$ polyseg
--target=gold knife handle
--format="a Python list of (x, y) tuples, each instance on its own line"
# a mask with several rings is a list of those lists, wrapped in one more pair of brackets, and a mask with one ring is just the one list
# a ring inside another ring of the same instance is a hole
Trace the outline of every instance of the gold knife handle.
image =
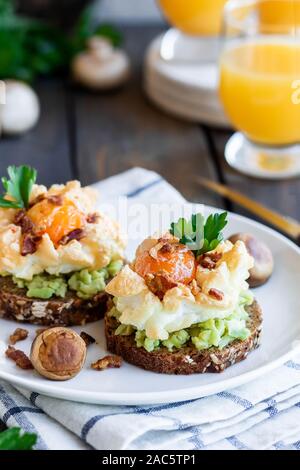
[(245, 208), (262, 219), (266, 221), (281, 231), (285, 233), (295, 241), (299, 246), (300, 234), (300, 223), (297, 221), (289, 217), (285, 217), (275, 211), (270, 209), (257, 201), (253, 200), (239, 192), (228, 187), (222, 184), (201, 178), (197, 178), (197, 181), (203, 186), (213, 191)]

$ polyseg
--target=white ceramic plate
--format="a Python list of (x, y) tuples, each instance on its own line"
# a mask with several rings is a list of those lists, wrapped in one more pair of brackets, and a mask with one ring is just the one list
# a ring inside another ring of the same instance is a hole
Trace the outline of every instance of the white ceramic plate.
[(219, 106), (214, 107), (213, 101), (207, 105), (202, 102), (200, 106), (195, 100), (194, 103), (188, 103), (185, 95), (181, 94), (174, 95), (170, 89), (159, 85), (156, 82), (155, 86), (150, 80), (148, 76), (144, 83), (144, 88), (146, 93), (150, 100), (167, 113), (191, 122), (200, 122), (227, 129), (230, 129), (227, 119)]
[[(202, 47), (198, 48), (198, 41), (189, 41), (189, 44), (182, 44), (182, 50), (189, 50), (191, 61), (164, 61), (160, 55), (162, 35), (152, 41), (145, 55), (144, 72), (144, 86), (149, 98), (166, 111), (177, 116), (190, 121), (203, 122), (216, 125), (220, 127), (230, 128), (230, 125), (224, 113), (218, 97), (218, 69), (217, 60), (208, 60), (208, 57), (215, 54), (211, 50), (212, 46), (210, 40), (202, 40)], [(217, 46), (213, 46), (214, 51)]]
[[(0, 352), (0, 377), (18, 386), (53, 397), (75, 401), (101, 404), (134, 405), (165, 403), (187, 400), (209, 395), (227, 389), (241, 385), (264, 374), (285, 362), (300, 350), (300, 299), (299, 295), (300, 275), (300, 250), (293, 243), (274, 231), (248, 219), (230, 213), (227, 235), (237, 232), (244, 231), (252, 233), (268, 244), (274, 254), (276, 267), (273, 277), (265, 286), (255, 290), (255, 294), (264, 312), (264, 327), (261, 347), (249, 355), (246, 360), (231, 367), (221, 374), (209, 374), (185, 376), (169, 376), (148, 372), (126, 363), (120, 368), (97, 372), (89, 368), (90, 363), (106, 354), (102, 321), (81, 328), (75, 328), (79, 332), (85, 330), (97, 339), (97, 344), (90, 347), (85, 368), (75, 379), (65, 382), (52, 382), (42, 378), (32, 371), (23, 371), (18, 368)], [(16, 327), (15, 323), (0, 319), (0, 349), (4, 348), (8, 337)], [(30, 333), (29, 339), (17, 345), (26, 352), (29, 352), (31, 342), (35, 335), (36, 327), (28, 326)], [(132, 255), (134, 247), (131, 243), (128, 252)], [(217, 209), (207, 208), (204, 210), (209, 213)]]

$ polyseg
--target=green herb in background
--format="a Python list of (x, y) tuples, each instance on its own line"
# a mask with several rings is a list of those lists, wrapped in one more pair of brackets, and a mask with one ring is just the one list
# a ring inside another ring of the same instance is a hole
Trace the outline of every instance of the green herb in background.
[(96, 35), (108, 38), (114, 46), (119, 46), (122, 41), (122, 36), (116, 28), (108, 24), (97, 25), (93, 24), (90, 8), (85, 9), (72, 33), (67, 34), (41, 21), (20, 16), (15, 13), (13, 0), (0, 0), (0, 79), (12, 78), (32, 82), (40, 75), (50, 75), (67, 70), (74, 55), (85, 49), (87, 41), (91, 36)]
[(170, 233), (178, 238), (182, 244), (187, 245), (194, 253), (196, 257), (207, 252), (215, 250), (219, 244), (223, 239), (222, 231), (227, 224), (227, 212), (219, 213), (212, 214), (205, 220), (204, 216), (201, 213), (192, 215), (190, 221), (180, 217), (177, 223), (172, 223), (171, 226)]
[(91, 8), (87, 7), (79, 19), (76, 25), (70, 38), (70, 43), (71, 55), (74, 55), (85, 49), (88, 39), (93, 36), (97, 36), (104, 37), (111, 41), (112, 45), (115, 47), (119, 47), (123, 41), (123, 37), (119, 30), (113, 26), (109, 24), (103, 24), (95, 26), (92, 20)]
[(104, 37), (110, 40), (114, 47), (119, 47), (122, 45), (123, 41), (123, 36), (120, 31), (113, 26), (109, 24), (103, 24), (98, 26), (94, 32), (94, 34), (99, 36)]
[(9, 15), (11, 15), (13, 11), (14, 7), (13, 2), (9, 0), (0, 0), (0, 13), (1, 17)]
[(28, 208), (29, 203), (29, 199), (32, 187), (36, 180), (37, 174), (36, 170), (28, 166), (23, 165), (19, 167), (9, 166), (7, 170), (8, 171), (9, 179), (5, 177), (1, 179), (3, 186), (5, 190), (5, 195), (9, 196), (13, 199), (12, 201), (7, 199), (2, 196), (0, 198), (0, 207), (7, 208)]
[(37, 436), (34, 434), (26, 433), (22, 433), (21, 428), (12, 428), (0, 433), (0, 450), (32, 450), (33, 446), (37, 443)]
[(36, 20), (21, 17), (15, 14), (14, 9), (14, 2), (11, 0), (0, 0), (0, 78), (12, 78), (31, 82), (40, 74), (47, 74), (52, 73), (65, 65), (67, 46), (64, 37), (55, 29)]

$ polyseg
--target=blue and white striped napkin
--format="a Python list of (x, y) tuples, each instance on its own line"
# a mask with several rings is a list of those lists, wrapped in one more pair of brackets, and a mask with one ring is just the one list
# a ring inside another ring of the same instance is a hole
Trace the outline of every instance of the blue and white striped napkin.
[[(291, 449), (300, 450), (300, 355), (281, 367), (265, 376), (243, 386), (208, 397), (183, 403), (142, 407), (132, 406), (108, 406), (81, 404), (47, 397), (19, 389), (0, 381), (0, 417), (9, 427), (18, 425), (27, 431), (39, 433), (38, 449), (85, 449), (94, 448), (100, 450), (129, 449), (160, 449), (169, 450), (208, 449)], [(156, 173), (137, 168), (97, 184), (97, 188), (110, 199), (123, 195), (145, 202), (184, 202), (182, 196)]]

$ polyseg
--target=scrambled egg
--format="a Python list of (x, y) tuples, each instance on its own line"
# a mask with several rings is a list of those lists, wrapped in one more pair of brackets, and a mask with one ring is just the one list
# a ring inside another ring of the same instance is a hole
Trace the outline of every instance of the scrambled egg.
[[(115, 297), (116, 308), (121, 314), (119, 320), (122, 324), (135, 326), (138, 330), (145, 330), (146, 336), (152, 339), (164, 340), (168, 338), (169, 333), (187, 328), (194, 324), (206, 321), (212, 318), (224, 318), (229, 316), (238, 305), (240, 293), (250, 288), (245, 280), (249, 277), (249, 271), (253, 266), (253, 258), (249, 255), (243, 242), (238, 241), (234, 246), (231, 242), (227, 241), (221, 243), (215, 251), (223, 254), (214, 269), (210, 270), (198, 265), (196, 275), (196, 283), (199, 288), (197, 293), (189, 286), (181, 284), (167, 291), (161, 300), (149, 290), (143, 278), (133, 271), (129, 266), (125, 266), (119, 274), (108, 284), (106, 291)], [(217, 289), (222, 291), (223, 297), (220, 301), (208, 294), (211, 289)]]
[[(95, 223), (84, 223), (84, 237), (80, 240), (73, 240), (64, 245), (54, 244), (48, 233), (44, 233), (35, 253), (21, 256), (21, 247), (22, 237), (21, 228), (13, 223), (17, 210), (0, 208), (0, 275), (13, 275), (24, 280), (31, 280), (34, 275), (44, 272), (55, 275), (68, 273), (86, 268), (93, 270), (101, 269), (109, 264), (113, 260), (123, 258), (126, 242), (117, 223), (105, 215), (97, 213), (98, 217)], [(48, 197), (55, 195), (61, 195), (63, 199), (69, 201), (85, 218), (89, 214), (94, 213), (97, 194), (93, 189), (88, 187), (82, 188), (78, 181), (72, 181), (64, 185), (53, 185), (48, 191), (46, 187), (39, 185), (34, 185), (29, 202), (35, 201), (37, 197), (42, 196)]]

